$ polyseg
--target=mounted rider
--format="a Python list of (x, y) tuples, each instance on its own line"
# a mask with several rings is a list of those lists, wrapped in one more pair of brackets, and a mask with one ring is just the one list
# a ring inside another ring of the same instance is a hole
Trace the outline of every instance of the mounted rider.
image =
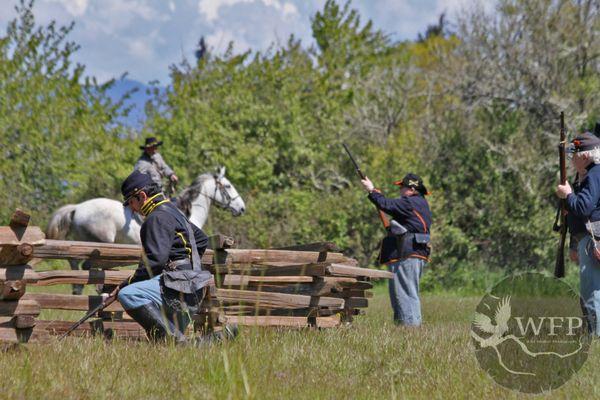
[(147, 174), (151, 177), (152, 181), (159, 185), (159, 189), (163, 190), (163, 179), (166, 178), (169, 180), (169, 185), (167, 195), (169, 197), (172, 193), (171, 184), (176, 185), (179, 179), (173, 170), (166, 163), (157, 149), (164, 143), (155, 137), (146, 137), (144, 146), (139, 146), (139, 148), (144, 151), (137, 161), (134, 167), (134, 170)]

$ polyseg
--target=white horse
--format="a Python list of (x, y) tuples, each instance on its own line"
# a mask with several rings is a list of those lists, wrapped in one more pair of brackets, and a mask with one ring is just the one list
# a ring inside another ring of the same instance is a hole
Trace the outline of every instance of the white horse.
[[(77, 204), (64, 205), (53, 214), (48, 225), (46, 235), (50, 239), (64, 240), (68, 237), (74, 240), (130, 244), (140, 244), (140, 231), (142, 220), (140, 216), (128, 207), (124, 207), (120, 201), (104, 198), (96, 198)], [(175, 200), (176, 204), (189, 218), (192, 223), (201, 228), (207, 220), (210, 207), (213, 201), (216, 205), (231, 211), (234, 216), (239, 216), (245, 212), (245, 203), (235, 188), (225, 176), (225, 168), (221, 166), (216, 174), (206, 173), (198, 176), (191, 185), (183, 190)], [(72, 270), (79, 269), (79, 260), (68, 260)], [(73, 292), (79, 294), (81, 290), (80, 286), (74, 287)], [(84, 261), (83, 268), (89, 270), (90, 264)]]

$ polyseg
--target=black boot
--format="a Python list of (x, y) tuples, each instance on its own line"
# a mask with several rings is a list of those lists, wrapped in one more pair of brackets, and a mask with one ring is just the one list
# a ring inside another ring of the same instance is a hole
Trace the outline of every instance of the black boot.
[(186, 343), (186, 336), (178, 329), (174, 323), (165, 318), (161, 312), (161, 310), (151, 303), (145, 305), (134, 309), (126, 310), (129, 315), (144, 328), (148, 336), (151, 341), (163, 341), (169, 339), (171, 339), (178, 344), (182, 344)]

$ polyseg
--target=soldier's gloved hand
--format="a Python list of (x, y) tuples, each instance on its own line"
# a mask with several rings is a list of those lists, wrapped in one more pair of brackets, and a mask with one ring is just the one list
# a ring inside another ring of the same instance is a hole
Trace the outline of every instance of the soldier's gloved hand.
[(365, 177), (365, 179), (361, 179), (361, 182), (365, 190), (370, 193), (371, 192), (374, 190), (374, 186), (372, 182), (370, 181), (368, 177)]
[(178, 182), (178, 178), (177, 175), (173, 174), (168, 178), (173, 182)]
[(568, 195), (572, 193), (572, 190), (568, 182), (566, 182), (565, 185), (558, 185), (556, 190), (556, 194), (559, 198), (564, 199), (566, 199)]
[(117, 296), (120, 289), (120, 288), (118, 285), (110, 294), (106, 293), (101, 293), (102, 303), (105, 305), (113, 301), (115, 300), (113, 299)]

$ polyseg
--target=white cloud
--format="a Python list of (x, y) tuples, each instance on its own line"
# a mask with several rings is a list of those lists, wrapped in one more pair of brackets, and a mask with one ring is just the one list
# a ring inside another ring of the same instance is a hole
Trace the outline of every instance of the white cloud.
[(58, 3), (62, 5), (66, 10), (70, 14), (74, 17), (79, 17), (85, 14), (86, 10), (88, 6), (88, 0), (49, 0), (49, 2), (54, 3)]
[[(264, 52), (272, 43), (283, 44), (292, 32), (306, 47), (312, 43), (310, 17), (323, 8), (326, 0), (79, 0), (35, 0), (34, 15), (38, 24), (45, 25), (55, 19), (59, 25), (66, 25), (74, 20), (76, 26), (67, 39), (81, 45), (81, 49), (74, 55), (74, 61), (85, 65), (87, 73), (103, 80), (118, 76), (129, 70), (131, 78), (146, 81), (156, 79), (168, 84), (169, 65), (180, 62), (183, 57), (191, 58), (200, 37), (204, 36), (209, 46), (216, 52), (223, 52), (230, 41), (234, 41), (234, 52), (240, 52), (250, 49)], [(462, 5), (472, 9), (474, 1), (481, 1), (487, 6), (496, 2), (492, 0), (353, 0), (351, 7), (359, 10), (362, 24), (371, 18), (375, 28), (391, 34), (394, 40), (413, 39), (430, 24), (435, 23), (441, 12), (447, 11), (449, 19)], [(14, 7), (21, 0), (0, 0), (0, 32), (6, 29), (7, 22), (15, 17)]]
[(244, 40), (244, 32), (242, 31), (234, 32), (227, 29), (222, 29), (224, 30), (219, 30), (207, 36), (206, 39), (207, 45), (212, 48), (217, 52), (224, 52), (231, 41), (234, 45), (233, 49), (234, 52), (238, 53), (246, 51), (252, 47), (249, 43)]
[(285, 16), (294, 15), (298, 14), (298, 10), (296, 6), (292, 3), (288, 2), (283, 4), (283, 15)]
[(251, 3), (255, 0), (200, 0), (198, 4), (198, 10), (200, 14), (203, 14), (208, 21), (211, 22), (217, 19), (219, 13), (219, 9), (223, 7), (232, 6), (241, 3)]
[(468, 11), (481, 6), (485, 12), (489, 13), (493, 11), (495, 2), (494, 0), (438, 0), (435, 8), (437, 16), (443, 12), (446, 12), (446, 16), (454, 20), (457, 14), (463, 14), (463, 11)]
[(231, 7), (238, 4), (245, 3), (261, 3), (268, 7), (271, 7), (281, 12), (285, 16), (296, 14), (299, 12), (297, 8), (292, 2), (287, 2), (282, 5), (279, 0), (199, 0), (198, 5), (198, 12), (206, 18), (210, 22), (214, 22), (219, 16), (219, 10), (224, 7)]
[(131, 54), (139, 59), (146, 61), (151, 60), (154, 54), (153, 48), (147, 39), (143, 38), (138, 38), (134, 39), (130, 39), (127, 45), (129, 50)]
[(137, 17), (140, 17), (147, 21), (151, 21), (155, 20), (159, 21), (164, 19), (163, 15), (160, 12), (150, 5), (148, 0), (129, 0), (125, 1), (121, 0), (103, 0), (101, 4), (104, 14), (110, 15), (118, 18), (119, 17), (124, 16), (130, 19)]

